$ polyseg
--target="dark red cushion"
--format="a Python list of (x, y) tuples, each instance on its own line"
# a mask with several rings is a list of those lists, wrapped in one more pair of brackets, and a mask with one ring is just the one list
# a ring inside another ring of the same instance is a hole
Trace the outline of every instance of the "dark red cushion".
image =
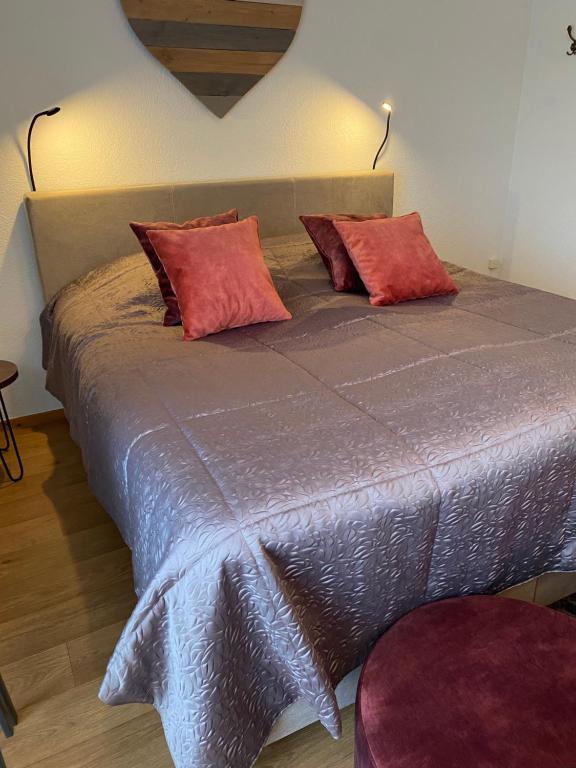
[(364, 215), (348, 214), (322, 214), (320, 215), (301, 215), (300, 219), (317, 249), (330, 276), (334, 289), (340, 292), (365, 292), (365, 287), (348, 253), (340, 235), (335, 226), (334, 221), (347, 221), (360, 222), (375, 219), (386, 218), (385, 214)]
[(576, 618), (524, 602), (494, 597), (471, 597), (442, 601), (418, 609), (395, 624), (376, 645), (364, 667), (358, 689), (356, 713), (356, 768), (561, 768), (576, 766)]
[(164, 326), (173, 326), (181, 324), (181, 315), (176, 296), (169, 278), (148, 237), (148, 231), (161, 231), (184, 230), (216, 226), (231, 223), (238, 221), (238, 212), (235, 208), (221, 214), (193, 219), (180, 224), (165, 221), (151, 222), (130, 222), (130, 226), (138, 239), (141, 246), (148, 258), (156, 276), (166, 308), (164, 319)]

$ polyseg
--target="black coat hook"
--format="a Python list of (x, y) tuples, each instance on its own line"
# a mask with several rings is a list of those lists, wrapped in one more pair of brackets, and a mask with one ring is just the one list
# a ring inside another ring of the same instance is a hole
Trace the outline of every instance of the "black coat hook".
[(572, 42), (570, 51), (567, 52), (567, 55), (570, 56), (576, 55), (576, 37), (574, 37), (573, 32), (573, 27), (571, 24), (568, 28), (568, 34)]

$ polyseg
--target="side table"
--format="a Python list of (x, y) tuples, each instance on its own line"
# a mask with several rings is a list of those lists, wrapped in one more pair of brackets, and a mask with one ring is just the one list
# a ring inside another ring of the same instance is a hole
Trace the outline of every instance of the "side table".
[[(0, 460), (9, 479), (13, 482), (17, 482), (22, 479), (24, 472), (23, 465), (2, 393), (2, 390), (15, 381), (18, 377), (18, 368), (14, 363), (7, 361), (0, 360), (0, 422), (2, 435), (0, 437), (2, 440), (0, 447)], [(18, 467), (17, 473), (13, 473), (6, 456), (9, 452), (13, 452), (15, 456)]]

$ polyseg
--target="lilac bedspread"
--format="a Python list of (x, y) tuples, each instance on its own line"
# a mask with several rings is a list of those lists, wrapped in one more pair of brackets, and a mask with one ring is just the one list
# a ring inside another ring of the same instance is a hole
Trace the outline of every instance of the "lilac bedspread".
[(389, 623), (423, 602), (457, 594), (496, 591), (549, 570), (576, 570), (576, 302), (450, 267), (462, 294), (383, 308), (370, 308), (366, 297), (333, 293), (314, 249), (304, 237), (270, 243), (266, 253), (277, 285), (295, 320), (226, 332), (194, 343), (181, 342), (181, 329), (161, 327), (162, 308), (154, 278), (143, 255), (120, 259), (64, 289), (43, 314), (48, 389), (64, 402), (74, 438), (80, 445), (92, 488), (118, 525), (131, 550), (139, 602), (120, 639), (102, 685), (101, 698), (108, 703), (150, 702), (159, 710), (177, 768), (247, 768), (254, 762), (276, 718), (294, 699), (305, 697), (334, 736), (340, 731), (333, 686), (357, 665)]

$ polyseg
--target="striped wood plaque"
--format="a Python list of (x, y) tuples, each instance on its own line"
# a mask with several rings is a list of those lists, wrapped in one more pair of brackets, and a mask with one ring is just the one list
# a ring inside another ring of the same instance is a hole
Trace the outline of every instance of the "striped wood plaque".
[(217, 116), (222, 117), (277, 63), (290, 46), (301, 19), (303, 0), (292, 0), (288, 3), (247, 0), (120, 0), (131, 26), (142, 43), (163, 65)]

